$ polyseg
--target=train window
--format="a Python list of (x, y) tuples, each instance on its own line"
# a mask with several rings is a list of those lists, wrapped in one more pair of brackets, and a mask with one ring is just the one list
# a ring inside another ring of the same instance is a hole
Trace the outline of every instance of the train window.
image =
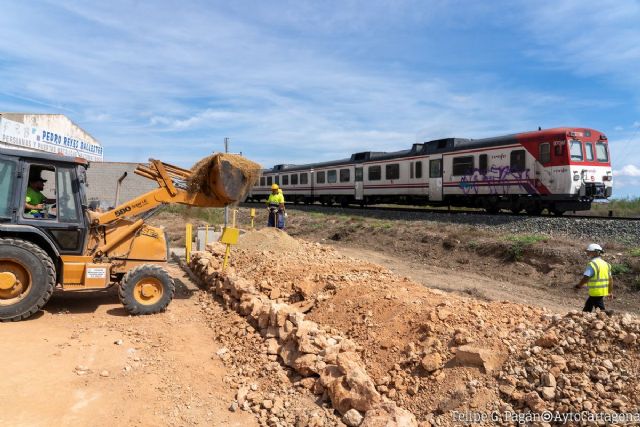
[(327, 171), (327, 182), (330, 183), (336, 183), (337, 181), (337, 171), (335, 170), (331, 170)]
[(437, 178), (442, 177), (442, 171), (441, 164), (442, 166), (442, 161), (441, 159), (438, 159), (434, 160), (430, 160), (429, 165), (429, 174), (430, 178)]
[(350, 180), (350, 170), (348, 169), (341, 169), (340, 172), (340, 182), (349, 182)]
[(580, 141), (574, 140), (573, 139), (570, 143), (570, 147), (571, 159), (572, 160), (582, 161), (583, 159), (582, 145)]
[(593, 149), (593, 143), (589, 142), (586, 142), (585, 144), (585, 148), (586, 160), (588, 161), (592, 161), (594, 160)]
[(320, 171), (316, 173), (316, 183), (320, 184), (324, 184), (325, 182), (325, 171)]
[(423, 162), (421, 161), (416, 161), (415, 164), (415, 178), (422, 178), (423, 174), (422, 170)]
[(525, 157), (525, 150), (513, 150), (510, 155), (510, 172), (517, 172), (524, 171), (526, 166)]
[(550, 144), (548, 143), (544, 143), (539, 146), (539, 152), (540, 162), (543, 163), (548, 163), (551, 159)]
[(413, 179), (414, 177), (414, 162), (410, 162), (410, 179)]
[(275, 177), (274, 175), (274, 183), (279, 185), (280, 183), (280, 178), (277, 174)]
[(301, 185), (305, 185), (308, 184), (308, 174), (306, 173), (301, 173), (300, 176), (300, 183)]
[(289, 175), (283, 175), (282, 178), (282, 185), (288, 185), (289, 183)]
[(609, 158), (608, 152), (606, 144), (602, 142), (598, 142), (597, 144), (596, 142), (596, 150), (597, 160), (600, 162), (608, 162)]
[(368, 177), (369, 181), (373, 181), (380, 180), (381, 178), (381, 166), (377, 165), (379, 166), (369, 166), (368, 169)]
[(387, 164), (385, 168), (385, 177), (388, 181), (389, 180), (399, 179), (400, 175), (400, 168), (399, 164)]
[(267, 177), (267, 184), (268, 186), (272, 185), (273, 181), (272, 176), (268, 176), (270, 177)]
[(354, 178), (356, 182), (362, 182), (363, 180), (363, 168), (361, 167), (356, 167), (354, 171)]
[(486, 174), (486, 173), (488, 169), (488, 155), (486, 154), (481, 154), (479, 157), (479, 166), (478, 168), (481, 173)]
[(555, 156), (560, 157), (562, 157), (564, 154), (564, 147), (565, 145), (563, 141), (558, 141), (560, 142), (554, 142), (554, 148)]
[(266, 179), (265, 177), (261, 177), (260, 180), (260, 186), (265, 186), (266, 184)]
[(453, 159), (453, 176), (460, 176), (472, 173), (474, 168), (474, 156), (464, 156), (462, 157), (457, 157)]
[(291, 185), (297, 185), (298, 183), (298, 174), (292, 174), (291, 177)]

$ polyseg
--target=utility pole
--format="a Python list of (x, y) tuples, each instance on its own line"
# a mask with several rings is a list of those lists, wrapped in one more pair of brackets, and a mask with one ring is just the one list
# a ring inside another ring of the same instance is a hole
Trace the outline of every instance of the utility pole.
[[(224, 209), (224, 226), (225, 228), (228, 226), (228, 222), (229, 210), (228, 206), (225, 206)], [(228, 153), (229, 138), (227, 137), (224, 138), (224, 143), (225, 153)]]

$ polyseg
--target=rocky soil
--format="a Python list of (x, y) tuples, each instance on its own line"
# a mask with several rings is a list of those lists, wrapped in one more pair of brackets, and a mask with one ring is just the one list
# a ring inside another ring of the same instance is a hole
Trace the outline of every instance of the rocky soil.
[[(193, 267), (205, 284), (228, 307), (238, 313), (237, 327), (219, 334), (223, 342), (236, 343), (229, 363), (235, 373), (229, 383), (238, 391), (229, 408), (251, 412), (262, 425), (316, 425), (340, 423), (371, 425), (375, 420), (396, 425), (456, 425), (456, 414), (464, 411), (538, 413), (545, 411), (637, 412), (639, 403), (639, 319), (629, 314), (610, 316), (572, 312), (563, 316), (541, 308), (502, 301), (489, 302), (429, 289), (379, 266), (345, 256), (325, 245), (297, 240), (275, 229), (246, 233), (233, 253), (232, 266), (226, 274), (219, 274), (222, 248), (211, 244), (211, 252), (196, 256)], [(297, 403), (297, 395), (277, 391), (289, 381), (304, 393), (318, 394), (318, 405), (313, 419), (299, 417), (306, 410)], [(245, 391), (253, 371), (283, 373), (269, 375), (268, 385), (259, 385), (255, 396), (247, 402)], [(245, 346), (236, 342), (237, 335), (250, 339)]]

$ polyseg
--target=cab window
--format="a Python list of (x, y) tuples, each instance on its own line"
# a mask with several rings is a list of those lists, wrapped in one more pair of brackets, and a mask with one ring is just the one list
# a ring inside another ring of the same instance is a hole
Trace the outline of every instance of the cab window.
[(15, 163), (7, 160), (0, 160), (0, 217), (10, 217), (12, 212), (11, 201), (12, 190), (15, 180)]
[(27, 175), (27, 186), (22, 200), (23, 208), (23, 217), (31, 219), (40, 219), (57, 220), (56, 189), (56, 178), (55, 167), (33, 164), (29, 166), (29, 171)]
[(592, 161), (594, 160), (593, 149), (593, 144), (590, 142), (586, 142), (585, 144), (585, 148), (586, 160), (588, 161)]
[(540, 162), (542, 163), (546, 163), (550, 162), (551, 158), (550, 145), (549, 143), (544, 143), (539, 146), (539, 154)]
[(57, 213), (60, 222), (77, 222), (79, 218), (78, 210), (74, 193), (78, 193), (74, 188), (75, 181), (74, 183), (71, 169), (64, 169), (60, 168), (57, 173)]
[(573, 140), (570, 142), (570, 146), (571, 160), (582, 161), (583, 159), (583, 154), (581, 141)]
[(607, 148), (606, 144), (602, 142), (598, 142), (597, 144), (596, 142), (596, 152), (597, 160), (600, 162), (607, 162), (609, 161), (609, 157)]

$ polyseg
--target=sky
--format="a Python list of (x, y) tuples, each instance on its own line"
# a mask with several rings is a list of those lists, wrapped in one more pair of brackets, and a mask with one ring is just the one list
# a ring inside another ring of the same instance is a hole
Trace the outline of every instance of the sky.
[(0, 18), (0, 112), (63, 113), (102, 143), (107, 161), (145, 161), (151, 157), (187, 167), (214, 151), (224, 150), (223, 138), (230, 138), (230, 151), (239, 152), (267, 167), (281, 163), (302, 163), (343, 158), (357, 151), (391, 151), (409, 148), (412, 143), (446, 137), (480, 138), (560, 126), (588, 127), (604, 132), (610, 139), (616, 197), (640, 197), (640, 2), (636, 0), (471, 1), (439, 0), (244, 1), (187, 0), (175, 1), (29, 1), (3, 2)]

